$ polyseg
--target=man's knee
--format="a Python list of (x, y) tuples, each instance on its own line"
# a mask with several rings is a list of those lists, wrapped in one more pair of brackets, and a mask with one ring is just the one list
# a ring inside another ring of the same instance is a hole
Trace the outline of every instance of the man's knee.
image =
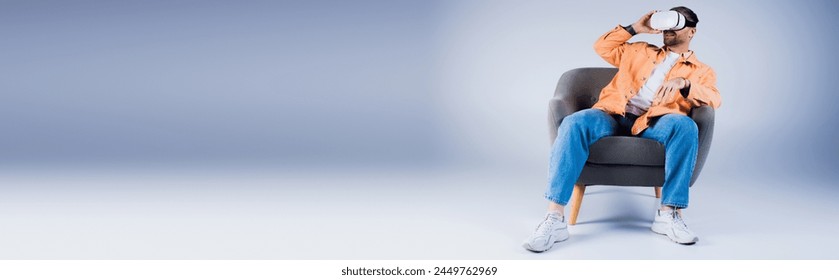
[(662, 116), (658, 123), (658, 124), (670, 126), (675, 132), (682, 133), (690, 135), (698, 135), (698, 127), (694, 120), (687, 116), (675, 114), (669, 114)]

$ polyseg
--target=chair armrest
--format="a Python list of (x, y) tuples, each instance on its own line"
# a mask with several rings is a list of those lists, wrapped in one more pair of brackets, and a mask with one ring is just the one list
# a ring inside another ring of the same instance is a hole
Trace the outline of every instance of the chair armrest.
[(707, 158), (710, 148), (713, 136), (715, 112), (712, 107), (706, 105), (691, 109), (690, 117), (696, 122), (698, 129), (698, 142), (699, 144), (696, 163), (690, 185), (693, 185), (702, 169)]
[(549, 143), (553, 144), (558, 132), (558, 128), (564, 118), (569, 115), (579, 110), (579, 108), (575, 108), (574, 103), (569, 100), (553, 97), (549, 102), (548, 116), (549, 134)]
[(562, 120), (565, 117), (577, 111), (590, 107), (596, 103), (602, 90), (614, 77), (619, 70), (616, 68), (608, 68), (589, 67), (585, 68), (578, 68), (570, 70), (562, 74), (557, 83), (556, 89), (552, 98), (549, 103), (548, 123), (549, 127), (549, 140), (551, 144), (555, 140), (558, 128)]

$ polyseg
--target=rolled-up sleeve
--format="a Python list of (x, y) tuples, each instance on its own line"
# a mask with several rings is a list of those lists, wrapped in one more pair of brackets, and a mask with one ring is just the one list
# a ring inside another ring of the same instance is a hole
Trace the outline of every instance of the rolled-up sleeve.
[(716, 85), (716, 74), (710, 67), (705, 74), (704, 72), (698, 79), (699, 80), (690, 79), (691, 84), (687, 98), (692, 104), (692, 105), (696, 107), (704, 105), (708, 105), (716, 109), (721, 106), (721, 97)]
[(613, 29), (600, 36), (598, 40), (595, 42), (594, 47), (595, 52), (607, 62), (616, 67), (619, 66), (622, 56), (628, 46), (627, 41), (633, 36), (621, 26), (618, 25)]

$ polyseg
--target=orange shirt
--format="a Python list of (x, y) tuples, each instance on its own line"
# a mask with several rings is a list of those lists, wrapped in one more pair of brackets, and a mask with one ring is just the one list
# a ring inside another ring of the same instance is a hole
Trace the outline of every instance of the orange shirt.
[[(605, 60), (618, 68), (618, 72), (608, 85), (602, 89), (598, 102), (592, 107), (614, 114), (625, 115), (625, 108), (631, 98), (635, 96), (651, 74), (653, 69), (664, 60), (667, 50), (644, 42), (626, 43), (633, 36), (620, 25), (600, 37), (594, 44), (595, 51)], [(653, 100), (651, 107), (637, 119), (631, 130), (633, 135), (638, 135), (649, 126), (649, 122), (651, 118), (668, 114), (676, 114), (687, 115), (693, 107), (708, 105), (716, 109), (721, 105), (721, 98), (716, 86), (716, 75), (712, 68), (698, 60), (692, 51), (683, 54), (665, 77), (665, 82), (674, 78), (681, 77), (689, 80), (690, 84), (689, 92), (686, 98), (676, 91), (668, 100)]]

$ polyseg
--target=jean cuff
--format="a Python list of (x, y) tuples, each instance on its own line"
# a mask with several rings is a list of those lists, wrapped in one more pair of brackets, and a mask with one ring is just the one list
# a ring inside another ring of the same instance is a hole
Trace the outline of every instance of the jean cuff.
[(548, 200), (552, 202), (556, 203), (564, 207), (565, 206), (568, 204), (568, 201), (563, 202), (559, 199), (555, 197), (551, 196), (547, 194), (544, 197)]
[(686, 209), (688, 205), (687, 204), (677, 203), (666, 202), (662, 202), (661, 205), (665, 206), (669, 206), (674, 208), (677, 209)]

